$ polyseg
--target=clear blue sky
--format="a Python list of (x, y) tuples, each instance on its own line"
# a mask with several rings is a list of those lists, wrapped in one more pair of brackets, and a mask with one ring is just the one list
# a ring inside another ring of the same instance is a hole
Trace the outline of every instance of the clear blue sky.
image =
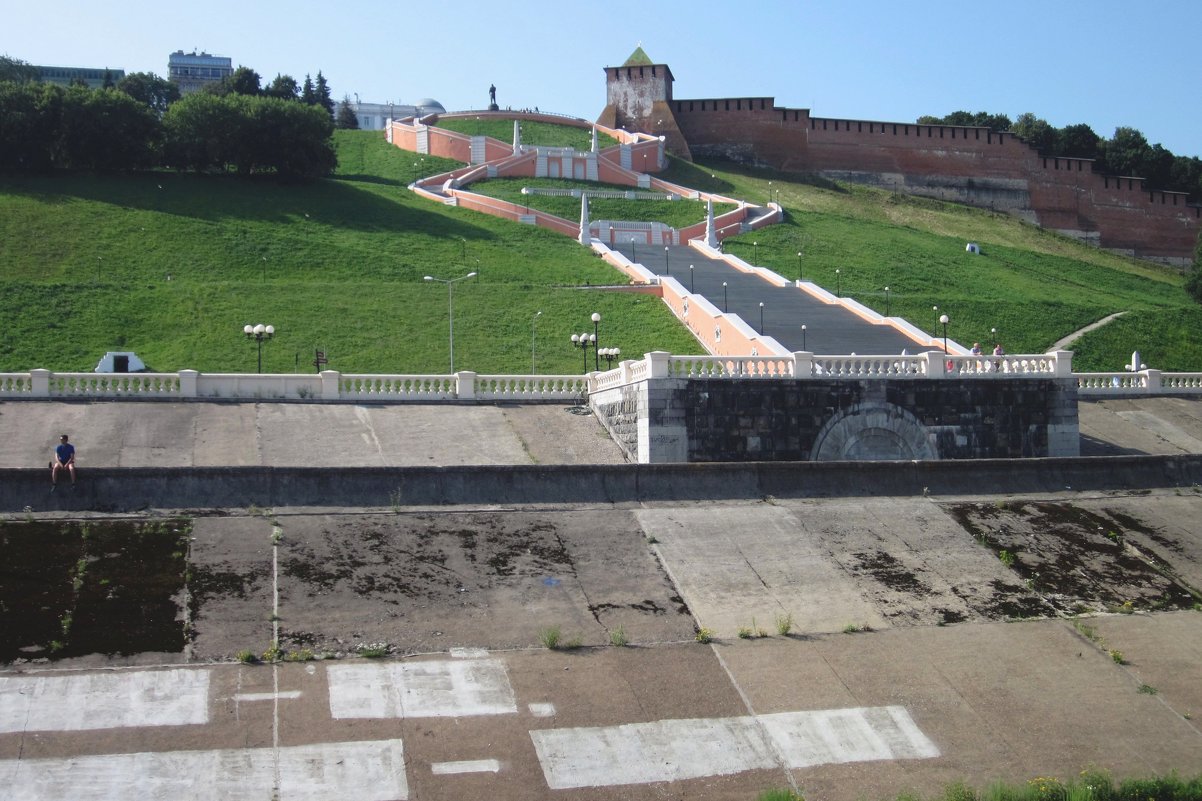
[[(728, 3), (676, 0), (613, 3), (566, 0), (382, 2), (242, 0), (193, 3), (135, 0), (128, 2), (10, 3), (0, 27), (0, 52), (36, 64), (108, 67), (166, 75), (168, 54), (176, 49), (209, 51), (255, 69), (267, 80), (282, 72), (298, 78), (322, 70), (337, 98), (357, 93), (363, 101), (408, 103), (431, 96), (452, 110), (484, 107), (493, 82), (500, 106), (535, 107), (595, 120), (605, 103), (603, 66), (619, 66), (640, 43), (653, 61), (669, 64), (676, 78), (675, 97), (774, 96), (780, 106), (811, 109), (816, 116), (902, 121), (959, 110), (1017, 114), (1031, 111), (1058, 127), (1084, 122), (1105, 138), (1118, 126), (1132, 126), (1179, 155), (1202, 156), (1202, 63), (1198, 47), (1202, 18), (1201, 0), (1091, 0), (1087, 2), (935, 0), (768, 0)], [(628, 9), (642, 20), (628, 23), (620, 15)]]

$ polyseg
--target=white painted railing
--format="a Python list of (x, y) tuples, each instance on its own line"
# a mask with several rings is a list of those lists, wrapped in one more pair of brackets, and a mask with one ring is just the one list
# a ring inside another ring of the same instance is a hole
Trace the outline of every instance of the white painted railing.
[(1076, 374), (1079, 396), (1096, 397), (1115, 396), (1189, 394), (1202, 394), (1202, 373), (1167, 373), (1156, 370), (1145, 370), (1135, 372), (1125, 371), (1102, 373), (1082, 373)]
[(204, 374), (187, 369), (176, 373), (56, 373), (46, 370), (34, 370), (27, 373), (0, 373), (0, 399), (55, 399), (72, 398), (172, 400), (193, 399), (358, 401), (365, 402), (420, 402), (470, 400), (484, 401), (507, 400), (528, 402), (543, 401), (579, 401), (589, 391), (589, 375), (479, 375), (465, 370), (452, 375), (400, 375), (344, 374), (333, 370), (316, 374)]
[(967, 356), (930, 352), (906, 356), (884, 355), (817, 356), (806, 352), (767, 356), (679, 356), (653, 351), (641, 359), (623, 361), (614, 369), (580, 375), (480, 375), (466, 370), (453, 374), (343, 374), (335, 370), (314, 374), (204, 374), (187, 369), (176, 373), (56, 373), (41, 369), (23, 373), (0, 373), (0, 399), (125, 399), (148, 400), (219, 399), (268, 401), (295, 400), (371, 402), (508, 401), (520, 402), (579, 401), (589, 394), (658, 378), (703, 379), (847, 378), (852, 379), (967, 379), (1000, 380), (1042, 377), (1076, 378), (1080, 396), (1202, 394), (1202, 373), (1165, 373), (1154, 370), (1102, 373), (1071, 373), (1071, 352), (1057, 351), (1043, 355)]

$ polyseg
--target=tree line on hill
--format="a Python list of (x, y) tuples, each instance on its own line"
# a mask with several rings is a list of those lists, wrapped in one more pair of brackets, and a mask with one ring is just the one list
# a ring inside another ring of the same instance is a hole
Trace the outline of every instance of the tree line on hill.
[(1077, 124), (1058, 128), (1031, 113), (1020, 114), (1013, 122), (1007, 115), (976, 112), (957, 111), (943, 117), (921, 116), (916, 123), (985, 127), (994, 131), (1014, 133), (1047, 157), (1071, 157), (1095, 160), (1095, 171), (1110, 175), (1144, 177), (1148, 189), (1186, 192), (1192, 202), (1202, 202), (1202, 158), (1177, 156), (1160, 144), (1151, 145), (1138, 128), (1118, 127), (1111, 139), (1103, 139), (1087, 124)]
[(38, 70), (16, 59), (0, 56), (0, 170), (41, 171), (56, 169), (106, 171), (161, 167), (202, 172), (273, 173), (285, 179), (312, 179), (330, 174), (337, 165), (332, 139), (335, 109), (326, 80), (319, 70), (316, 82), (306, 75), (303, 86), (287, 75), (279, 75), (264, 89), (259, 74), (244, 66), (222, 80), (181, 98), (178, 86), (151, 73), (133, 73), (94, 90), (80, 83), (66, 87), (38, 82)]

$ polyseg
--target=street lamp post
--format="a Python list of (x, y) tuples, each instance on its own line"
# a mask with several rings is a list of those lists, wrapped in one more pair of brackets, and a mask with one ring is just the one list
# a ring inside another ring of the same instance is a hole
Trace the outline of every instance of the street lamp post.
[(454, 375), (454, 347), (453, 324), (453, 287), (455, 283), (468, 279), (476, 275), (474, 271), (464, 276), (454, 279), (443, 279), (430, 276), (424, 276), (424, 280), (428, 282), (444, 283), (448, 288), (448, 308), (449, 330), (449, 353), (450, 373)]
[(542, 312), (541, 310), (536, 312), (532, 319), (532, 344), (531, 348), (532, 368), (531, 373), (532, 375), (536, 374), (535, 346), (536, 338), (536, 325), (537, 319), (541, 316)]
[(803, 346), (802, 350), (805, 351), (807, 350), (806, 345), (806, 338), (807, 328), (806, 324), (802, 324), (801, 328), (803, 339)]
[(938, 322), (939, 311), (939, 307), (937, 305), (933, 305), (932, 310), (936, 316), (936, 322)]
[(248, 340), (253, 340), (257, 342), (258, 358), (258, 373), (262, 373), (262, 344), (265, 339), (270, 339), (274, 336), (275, 330), (272, 325), (257, 324), (253, 326), (249, 324), (244, 326), (243, 331)]
[(594, 345), (595, 369), (599, 369), (599, 363), (597, 357), (597, 344), (599, 341), (599, 323), (601, 319), (601, 315), (595, 312), (591, 315), (591, 319), (594, 325), (594, 332), (592, 340)]
[(948, 354), (947, 333), (947, 326), (949, 322), (949, 318), (947, 314), (940, 315), (939, 321), (942, 325), (943, 329), (943, 333), (944, 351), (945, 355)]
[(797, 254), (798, 264), (798, 280), (799, 282), (803, 281), (802, 252), (799, 251)]
[(620, 348), (614, 347), (612, 348), (605, 348), (595, 349), (595, 352), (599, 352), (601, 357), (607, 359), (607, 369), (612, 369), (612, 362), (620, 356)]
[(690, 274), (689, 272), (690, 280), (690, 293), (694, 293), (694, 265), (689, 265)]
[(842, 297), (841, 288), (841, 270), (837, 267), (835, 271), (837, 282), (837, 297)]
[(664, 249), (665, 259), (665, 275), (670, 275), (669, 256), (669, 247), (665, 245)]
[(759, 332), (762, 336), (764, 332), (764, 302), (759, 302), (760, 323)]
[(573, 346), (582, 348), (583, 355), (583, 372), (587, 374), (587, 352), (590, 344), (595, 346), (596, 339), (595, 335), (587, 333), (573, 334), (571, 340)]
[(753, 266), (758, 265), (758, 242), (753, 241)]
[(890, 287), (885, 285), (884, 289), (886, 297), (886, 317), (891, 316), (890, 293)]
[(724, 313), (728, 313), (728, 296), (727, 289), (728, 285), (725, 281), (722, 283), (724, 298), (724, 305), (723, 309)]

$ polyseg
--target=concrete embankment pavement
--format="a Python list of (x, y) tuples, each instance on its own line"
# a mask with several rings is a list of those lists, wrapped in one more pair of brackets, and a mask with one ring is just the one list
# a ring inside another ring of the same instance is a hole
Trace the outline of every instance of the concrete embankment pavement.
[[(627, 470), (595, 420), (562, 407), (375, 407), (259, 404), (7, 403), (0, 405), (0, 468), (27, 468), (44, 482), (49, 449), (63, 430), (80, 446), (82, 477), (225, 470), (227, 464), (283, 470), (322, 467), (353, 482), (380, 471), (491, 470), (542, 471), (570, 497), (531, 504), (376, 504), (351, 508), (251, 507), (195, 516), (188, 555), (190, 640), (182, 653), (95, 654), (68, 660), (15, 663), (0, 673), (0, 781), (18, 799), (278, 797), (282, 799), (630, 798), (750, 799), (764, 789), (793, 785), (813, 801), (893, 797), (900, 791), (934, 792), (947, 782), (1070, 778), (1091, 764), (1124, 776), (1194, 771), (1202, 761), (1201, 613), (1153, 610), (1166, 585), (1202, 587), (1201, 494), (1187, 483), (1128, 492), (1120, 479), (1083, 493), (1053, 470), (1031, 486), (997, 468), (998, 487), (961, 479), (923, 494), (912, 474), (905, 494), (872, 498), (873, 477), (845, 482), (857, 497), (814, 498), (789, 489), (789, 466), (748, 467), (755, 479), (700, 480), (701, 490), (609, 503), (590, 474)], [(1103, 453), (1167, 454), (1196, 472), (1191, 439), (1202, 441), (1197, 401), (1157, 399), (1082, 404), (1083, 435)], [(275, 639), (285, 651), (345, 657), (256, 667), (231, 661), (238, 650), (261, 652)], [(381, 661), (352, 658), (359, 643), (387, 642), (398, 654)], [(1005, 535), (1022, 544), (1013, 569), (994, 553)], [(553, 627), (579, 649), (546, 650), (539, 641)], [(42, 517), (42, 507), (7, 515), (9, 537), (27, 516)], [(1112, 614), (1126, 598), (1140, 601), (1134, 614)], [(1061, 574), (1081, 579), (1071, 586), (1041, 583)], [(712, 644), (694, 642), (696, 627), (713, 630)], [(1007, 610), (1044, 610), (1018, 623)], [(635, 647), (611, 646), (619, 632)]]

